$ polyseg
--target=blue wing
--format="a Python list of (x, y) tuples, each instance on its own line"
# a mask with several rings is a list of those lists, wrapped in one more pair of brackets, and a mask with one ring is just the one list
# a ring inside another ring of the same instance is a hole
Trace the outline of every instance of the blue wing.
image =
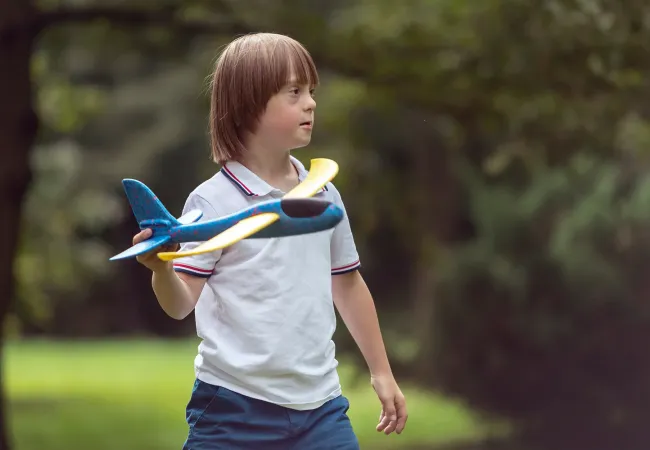
[(126, 250), (121, 253), (110, 258), (111, 261), (125, 259), (129, 258), (133, 258), (142, 254), (150, 251), (168, 242), (171, 238), (169, 235), (159, 235), (161, 236), (156, 236), (135, 245)]

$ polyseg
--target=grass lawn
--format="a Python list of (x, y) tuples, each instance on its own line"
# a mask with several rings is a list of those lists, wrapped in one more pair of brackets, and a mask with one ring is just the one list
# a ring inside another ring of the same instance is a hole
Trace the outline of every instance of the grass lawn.
[[(60, 343), (50, 342), (13, 342), (6, 346), (5, 379), (10, 402), (9, 409), (15, 450), (68, 450), (72, 449), (105, 450), (180, 450), (186, 435), (185, 408), (193, 381), (193, 360), (196, 350), (196, 340), (177, 341), (131, 341)], [(453, 401), (405, 387), (410, 416), (407, 428), (402, 435), (385, 436), (374, 431), (379, 413), (379, 403), (369, 383), (354, 387), (350, 381), (351, 367), (341, 365), (340, 370), (344, 392), (351, 401), (350, 417), (361, 442), (362, 449), (401, 449), (410, 445), (442, 443), (476, 438), (483, 434), (483, 427), (467, 410)]]

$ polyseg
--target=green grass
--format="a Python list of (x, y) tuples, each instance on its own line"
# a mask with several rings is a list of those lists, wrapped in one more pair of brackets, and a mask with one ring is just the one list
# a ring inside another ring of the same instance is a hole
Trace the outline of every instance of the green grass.
[[(6, 346), (5, 380), (10, 400), (9, 410), (15, 450), (68, 450), (73, 448), (100, 450), (180, 450), (186, 435), (185, 410), (193, 380), (193, 360), (196, 350), (196, 342), (192, 340), (180, 341), (142, 341), (65, 343), (41, 342), (14, 342)], [(484, 430), (480, 423), (462, 406), (448, 399), (404, 387), (410, 415), (406, 431), (401, 435), (384, 436), (374, 430), (379, 414), (379, 403), (369, 384), (353, 385), (351, 367), (342, 365), (340, 370), (344, 392), (351, 402), (350, 416), (361, 443), (362, 449), (398, 449), (417, 444), (443, 443), (478, 438)]]

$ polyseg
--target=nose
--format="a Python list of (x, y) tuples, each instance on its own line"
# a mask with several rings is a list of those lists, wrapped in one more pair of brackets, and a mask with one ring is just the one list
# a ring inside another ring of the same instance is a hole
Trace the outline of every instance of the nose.
[(315, 110), (316, 108), (316, 102), (314, 98), (309, 93), (306, 101), (305, 108), (307, 110)]

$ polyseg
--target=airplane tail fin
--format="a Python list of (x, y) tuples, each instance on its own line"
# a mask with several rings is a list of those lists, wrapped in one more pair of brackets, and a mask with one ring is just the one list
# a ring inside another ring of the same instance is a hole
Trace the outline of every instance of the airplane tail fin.
[(144, 184), (136, 180), (130, 179), (124, 179), (123, 184), (126, 194), (134, 215), (141, 229), (142, 228), (162, 227), (167, 228), (180, 225), (179, 221), (169, 213), (162, 203), (152, 191)]
[(137, 180), (125, 179), (122, 183), (132, 210), (140, 229), (151, 228), (154, 232), (152, 237), (133, 246), (119, 254), (112, 257), (110, 261), (132, 258), (147, 252), (154, 250), (162, 245), (173, 241), (172, 237), (166, 232), (171, 228), (196, 222), (203, 216), (203, 212), (199, 210), (191, 210), (178, 219), (171, 215), (153, 192), (145, 185)]

